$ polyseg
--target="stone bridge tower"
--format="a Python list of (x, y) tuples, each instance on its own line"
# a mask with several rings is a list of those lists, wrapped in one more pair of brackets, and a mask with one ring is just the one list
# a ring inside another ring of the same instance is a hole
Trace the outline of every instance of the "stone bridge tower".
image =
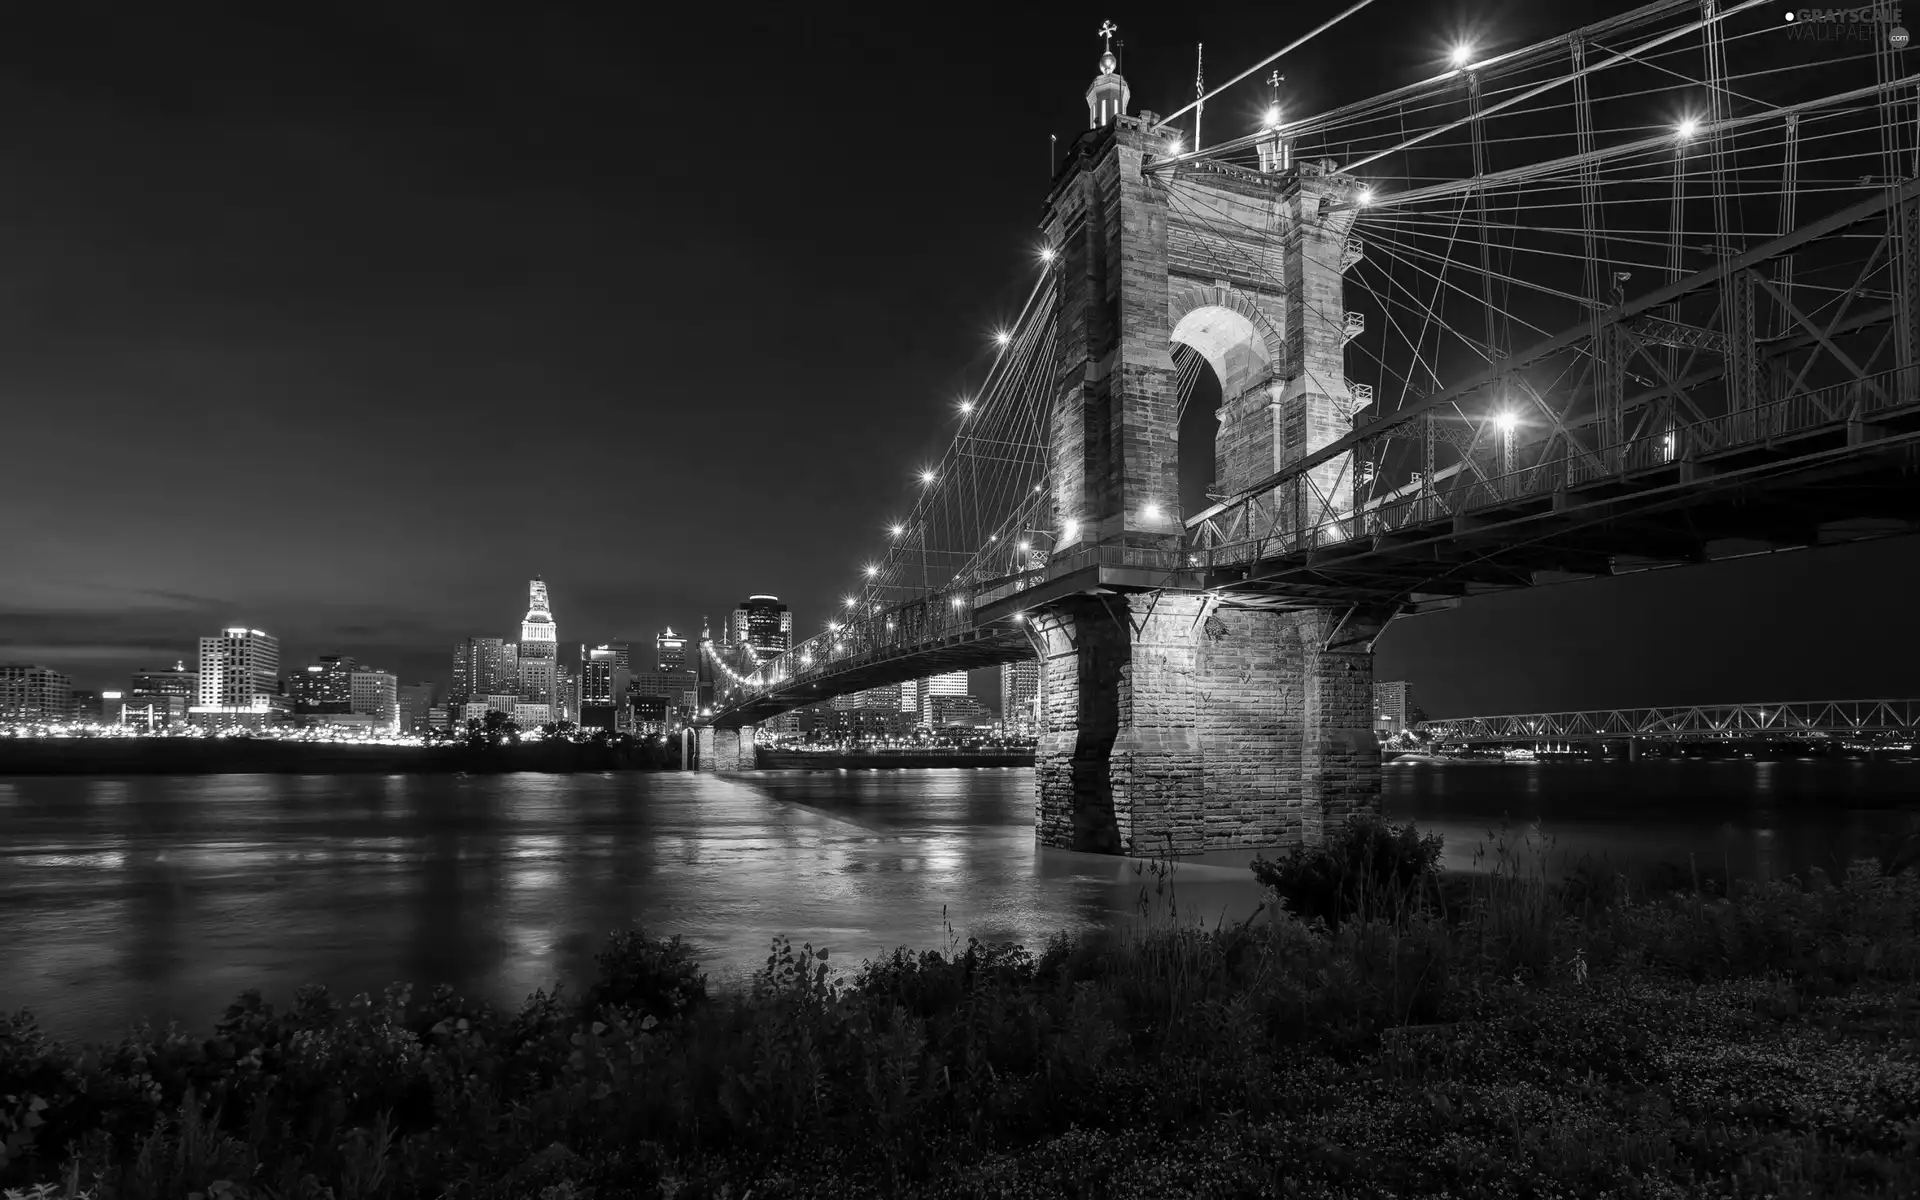
[[(1360, 196), (1357, 182), (1322, 163), (1292, 163), (1283, 146), (1261, 155), (1264, 172), (1201, 161), (1147, 174), (1148, 163), (1178, 155), (1181, 133), (1148, 114), (1126, 115), (1127, 88), (1110, 53), (1088, 93), (1089, 124), (1055, 177), (1043, 224), (1060, 292), (1050, 455), (1057, 557), (1099, 546), (1102, 554), (1149, 563), (1185, 545), (1179, 491), (1175, 343), (1204, 355), (1223, 387), (1214, 472), (1219, 491), (1239, 492), (1351, 430), (1355, 402), (1343, 370), (1344, 345), (1355, 333), (1345, 311), (1342, 273), (1360, 249), (1348, 239)], [(1378, 804), (1379, 752), (1372, 730), (1371, 645), (1385, 617), (1378, 612), (1253, 608), (1227, 594), (1101, 588), (1063, 597), (1031, 610), (1029, 626), (1042, 662), (1043, 729), (1037, 762), (1037, 830), (1044, 845), (1133, 855), (1317, 840), (1327, 824)], [(1353, 464), (1343, 459), (1314, 469), (1310, 485), (1271, 499), (1268, 516), (1283, 529), (1351, 511)]]

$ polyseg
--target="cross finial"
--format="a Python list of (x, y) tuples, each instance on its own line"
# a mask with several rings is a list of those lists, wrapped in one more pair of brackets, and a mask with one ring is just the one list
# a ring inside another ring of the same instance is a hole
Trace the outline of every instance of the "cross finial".
[(1267, 82), (1271, 88), (1277, 89), (1280, 83), (1284, 81), (1285, 76), (1276, 70), (1269, 75)]
[(1110, 52), (1112, 48), (1112, 37), (1117, 31), (1117, 27), (1108, 19), (1102, 25), (1098, 32), (1106, 41), (1106, 50)]

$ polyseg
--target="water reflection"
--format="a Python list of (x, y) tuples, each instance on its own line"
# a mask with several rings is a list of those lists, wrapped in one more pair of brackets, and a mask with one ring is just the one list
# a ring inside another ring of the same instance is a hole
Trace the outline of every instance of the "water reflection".
[[(1179, 865), (1172, 889), (1133, 861), (1035, 848), (1029, 770), (769, 773), (726, 781), (703, 775), (467, 776), (232, 776), (119, 780), (15, 779), (0, 784), (1, 1009), (31, 1005), (59, 1032), (107, 1035), (138, 1014), (204, 1027), (238, 990), (255, 985), (284, 1002), (301, 983), (324, 982), (342, 995), (397, 981), (454, 983), (465, 993), (509, 1005), (561, 976), (580, 979), (605, 932), (636, 920), (687, 936), (723, 982), (759, 966), (774, 932), (830, 946), (847, 963), (903, 945), (942, 946), (952, 936), (1041, 943), (1052, 931), (1114, 926), (1145, 910), (1213, 921), (1242, 919), (1258, 901), (1243, 851), (1212, 854)], [(1612, 766), (1510, 765), (1393, 766), (1387, 771), (1386, 808), (1445, 835), (1448, 866), (1485, 868), (1475, 849), (1492, 837), (1553, 870), (1579, 860), (1615, 868), (1662, 859), (1770, 878), (1843, 863), (1909, 819), (1920, 765), (1818, 763), (1646, 764)]]

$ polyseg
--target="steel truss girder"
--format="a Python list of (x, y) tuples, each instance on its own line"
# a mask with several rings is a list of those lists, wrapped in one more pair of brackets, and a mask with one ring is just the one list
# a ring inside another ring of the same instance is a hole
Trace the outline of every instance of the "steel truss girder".
[(1624, 738), (1713, 741), (1740, 737), (1855, 736), (1871, 734), (1920, 735), (1920, 700), (1858, 700), (1786, 702), (1497, 715), (1440, 719), (1419, 723), (1413, 728), (1442, 744), (1560, 741), (1598, 741)]

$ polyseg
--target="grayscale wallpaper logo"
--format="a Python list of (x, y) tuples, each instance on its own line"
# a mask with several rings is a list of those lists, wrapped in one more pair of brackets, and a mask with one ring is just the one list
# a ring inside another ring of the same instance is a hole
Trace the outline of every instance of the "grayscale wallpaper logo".
[(1896, 50), (1905, 50), (1911, 38), (1904, 25), (1900, 4), (1881, 3), (1848, 7), (1788, 8), (1783, 17), (1790, 26), (1790, 36), (1797, 41), (1871, 41), (1883, 38)]

